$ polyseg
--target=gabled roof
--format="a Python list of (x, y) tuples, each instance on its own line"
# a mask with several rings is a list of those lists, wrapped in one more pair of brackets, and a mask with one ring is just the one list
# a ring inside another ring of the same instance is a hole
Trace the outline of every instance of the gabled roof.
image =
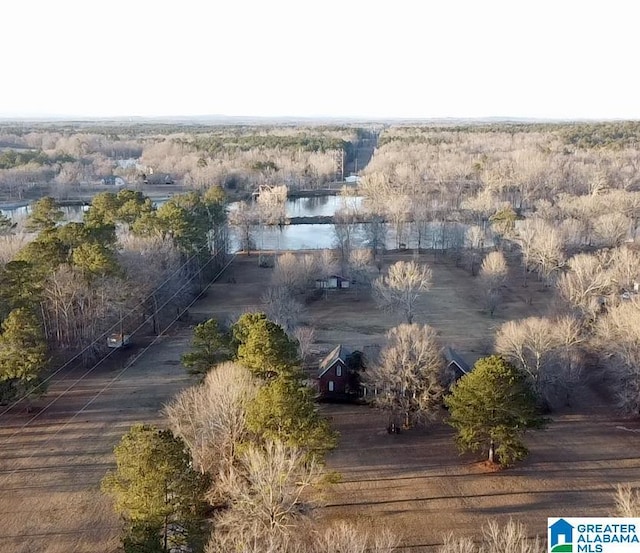
[(467, 362), (454, 350), (450, 347), (446, 347), (444, 350), (444, 355), (448, 366), (453, 363), (459, 368), (462, 373), (467, 374), (471, 371), (471, 368)]
[(352, 352), (344, 346), (340, 344), (333, 349), (321, 362), (319, 366), (319, 371), (318, 378), (322, 377), (335, 363), (336, 361), (340, 360), (346, 365), (347, 358)]

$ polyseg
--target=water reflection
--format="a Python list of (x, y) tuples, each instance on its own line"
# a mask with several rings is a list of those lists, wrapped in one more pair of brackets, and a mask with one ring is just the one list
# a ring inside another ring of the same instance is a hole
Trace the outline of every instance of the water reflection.
[[(254, 228), (252, 236), (257, 249), (274, 250), (292, 250), (333, 248), (335, 244), (335, 233), (333, 224), (303, 224), (278, 227)], [(362, 197), (351, 197), (344, 199), (339, 196), (320, 196), (315, 197), (291, 199), (287, 201), (286, 210), (289, 217), (333, 216), (338, 209), (345, 207), (345, 200), (351, 209), (361, 208)], [(437, 249), (459, 247), (464, 243), (467, 226), (457, 223), (432, 223), (421, 236), (421, 247)], [(409, 248), (417, 247), (417, 236), (409, 232), (398, 241), (392, 225), (388, 225), (386, 236), (386, 248), (391, 249), (397, 248), (399, 241)], [(65, 220), (76, 222), (81, 221), (87, 206), (66, 206), (61, 208), (65, 214)], [(367, 224), (358, 224), (352, 240), (353, 249), (366, 246)], [(0, 212), (10, 217), (17, 222), (23, 220), (29, 213), (28, 205), (9, 209), (2, 209)], [(231, 251), (237, 251), (240, 246), (237, 230), (231, 227)], [(232, 210), (237, 208), (237, 201), (229, 205)], [(160, 205), (164, 201), (160, 201), (155, 204)]]
[[(75, 205), (73, 206), (63, 206), (59, 208), (63, 213), (64, 220), (68, 222), (81, 222), (83, 219), (84, 212), (88, 211), (89, 206)], [(0, 209), (0, 213), (11, 218), (15, 222), (19, 223), (26, 219), (32, 210), (29, 205), (23, 206), (13, 207), (9, 209)]]

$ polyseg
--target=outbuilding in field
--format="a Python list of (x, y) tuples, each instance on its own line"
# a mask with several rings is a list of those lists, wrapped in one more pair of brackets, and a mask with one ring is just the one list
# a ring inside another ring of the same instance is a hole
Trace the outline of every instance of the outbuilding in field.
[(350, 286), (350, 281), (349, 279), (339, 275), (332, 275), (325, 278), (315, 280), (315, 287), (318, 289), (348, 289)]

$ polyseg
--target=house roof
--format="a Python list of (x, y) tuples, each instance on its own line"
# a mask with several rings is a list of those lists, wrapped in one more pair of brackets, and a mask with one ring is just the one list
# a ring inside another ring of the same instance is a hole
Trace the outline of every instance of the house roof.
[(344, 346), (340, 344), (333, 349), (321, 362), (319, 366), (319, 371), (318, 378), (322, 377), (335, 363), (336, 361), (340, 360), (346, 365), (347, 358), (352, 352)]
[(447, 361), (447, 365), (454, 363), (465, 375), (471, 371), (471, 368), (467, 362), (454, 350), (450, 347), (446, 347), (444, 350), (444, 356)]

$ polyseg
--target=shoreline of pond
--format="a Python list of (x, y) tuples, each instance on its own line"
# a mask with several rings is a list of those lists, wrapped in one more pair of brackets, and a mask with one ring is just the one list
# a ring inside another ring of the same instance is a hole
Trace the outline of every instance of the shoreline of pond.
[[(287, 197), (289, 199), (310, 198), (332, 196), (338, 196), (344, 186), (351, 188), (356, 196), (358, 189), (345, 182), (339, 182), (333, 187), (313, 189), (295, 190), (289, 190)], [(92, 193), (65, 199), (56, 199), (56, 202), (62, 207), (72, 207), (89, 206), (94, 196), (105, 191), (117, 193), (121, 190), (134, 190), (133, 188), (127, 187), (113, 189), (108, 189), (102, 188)], [(156, 190), (155, 192), (145, 192), (145, 190), (138, 190), (155, 202), (158, 201), (163, 202), (169, 200), (172, 196), (192, 191), (186, 188), (181, 190), (174, 190), (168, 193)], [(0, 200), (0, 210), (9, 211), (27, 207), (39, 199), (30, 198), (22, 200)], [(251, 193), (241, 194), (235, 194), (231, 192), (228, 199), (230, 203), (245, 200), (251, 200), (253, 196)]]

